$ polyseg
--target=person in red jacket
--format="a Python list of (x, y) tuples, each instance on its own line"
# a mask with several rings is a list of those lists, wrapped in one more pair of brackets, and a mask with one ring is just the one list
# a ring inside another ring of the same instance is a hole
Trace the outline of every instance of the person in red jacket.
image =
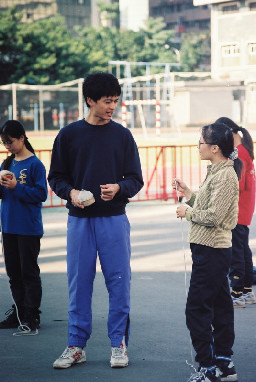
[(232, 288), (231, 293), (234, 307), (245, 307), (245, 304), (252, 304), (256, 303), (256, 299), (252, 289), (253, 279), (253, 269), (252, 252), (249, 246), (249, 227), (251, 223), (255, 207), (255, 171), (253, 162), (254, 158), (253, 143), (251, 136), (245, 128), (239, 126), (230, 119), (225, 117), (221, 117), (215, 122), (223, 123), (232, 129), (234, 140), (234, 144), (238, 151), (238, 157), (243, 161), (243, 169), (241, 178), (239, 182), (239, 207), (238, 224), (232, 231), (232, 261), (229, 276)]

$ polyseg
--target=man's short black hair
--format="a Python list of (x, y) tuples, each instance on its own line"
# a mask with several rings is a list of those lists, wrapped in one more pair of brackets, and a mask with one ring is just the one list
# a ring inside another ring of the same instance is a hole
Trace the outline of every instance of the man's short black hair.
[(120, 96), (121, 92), (121, 88), (117, 78), (113, 75), (109, 73), (99, 72), (88, 75), (83, 82), (83, 95), (86, 103), (88, 107), (87, 98), (91, 98), (92, 100), (96, 102), (102, 97), (116, 96)]

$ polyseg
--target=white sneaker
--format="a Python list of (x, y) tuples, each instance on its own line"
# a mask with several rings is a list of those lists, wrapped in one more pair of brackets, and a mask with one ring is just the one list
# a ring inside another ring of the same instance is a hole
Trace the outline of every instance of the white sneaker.
[(243, 296), (241, 296), (236, 298), (232, 296), (233, 306), (235, 308), (245, 308), (245, 300)]
[(112, 368), (119, 368), (128, 366), (129, 360), (128, 358), (126, 345), (124, 339), (123, 340), (120, 347), (112, 347), (111, 350), (111, 355), (110, 364)]
[(254, 293), (255, 292), (249, 292), (245, 294), (243, 294), (243, 298), (244, 298), (246, 304), (254, 304), (256, 303), (256, 299)]
[(86, 357), (85, 352), (81, 347), (77, 347), (71, 346), (73, 347), (67, 347), (59, 358), (53, 363), (53, 367), (56, 368), (68, 368), (75, 364), (79, 363), (86, 362)]

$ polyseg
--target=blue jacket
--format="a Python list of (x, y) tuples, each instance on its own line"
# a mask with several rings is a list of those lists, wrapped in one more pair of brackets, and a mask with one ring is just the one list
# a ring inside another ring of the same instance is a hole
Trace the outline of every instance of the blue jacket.
[(1, 208), (1, 214), (2, 232), (6, 233), (24, 235), (43, 235), (43, 228), (41, 211), (42, 203), (47, 199), (47, 185), (45, 168), (41, 161), (36, 156), (32, 156), (22, 161), (17, 161), (13, 160), (11, 165), (8, 170), (14, 173), (17, 180), (16, 188), (11, 190), (1, 186), (1, 195), (2, 199)]
[[(66, 126), (60, 131), (55, 140), (52, 153), (52, 157), (48, 180), (53, 191), (61, 198), (67, 200), (67, 207), (71, 216), (83, 217), (110, 216), (119, 215), (125, 213), (125, 206), (128, 202), (128, 199), (136, 195), (143, 185), (143, 181), (139, 156), (136, 144), (130, 131), (112, 120), (105, 125), (92, 125), (84, 120), (80, 120)], [(95, 199), (95, 203), (82, 209), (72, 206), (69, 194), (72, 189), (80, 190), (84, 189), (92, 192)], [(100, 196), (101, 192), (100, 185), (119, 183), (120, 190), (111, 201), (103, 201)]]

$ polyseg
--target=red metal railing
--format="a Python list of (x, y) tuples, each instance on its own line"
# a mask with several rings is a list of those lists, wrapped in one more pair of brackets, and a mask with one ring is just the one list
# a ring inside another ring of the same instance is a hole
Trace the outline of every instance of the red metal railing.
[(155, 146), (139, 147), (139, 151), (141, 159), (144, 182), (144, 188), (131, 201), (146, 200), (160, 200), (177, 199), (176, 191), (172, 189), (171, 182), (173, 178), (180, 178), (185, 180), (193, 190), (197, 191), (202, 179), (206, 173), (206, 164), (201, 165), (197, 147), (194, 145), (182, 145), (177, 146)]
[[(202, 165), (198, 153), (196, 145), (185, 145), (183, 146), (151, 146), (139, 147), (139, 152), (140, 156), (144, 182), (144, 186), (140, 192), (135, 197), (131, 199), (132, 202), (139, 201), (177, 199), (176, 191), (172, 189), (171, 182), (173, 178), (180, 178), (185, 180), (193, 190), (197, 190), (206, 171), (206, 163)], [(50, 188), (47, 201), (43, 204), (43, 208), (65, 206), (65, 202), (56, 196)], [(51, 157), (51, 150), (35, 150), (38, 157), (44, 164), (48, 173)], [(0, 156), (1, 162), (7, 155), (7, 151), (1, 151)]]

